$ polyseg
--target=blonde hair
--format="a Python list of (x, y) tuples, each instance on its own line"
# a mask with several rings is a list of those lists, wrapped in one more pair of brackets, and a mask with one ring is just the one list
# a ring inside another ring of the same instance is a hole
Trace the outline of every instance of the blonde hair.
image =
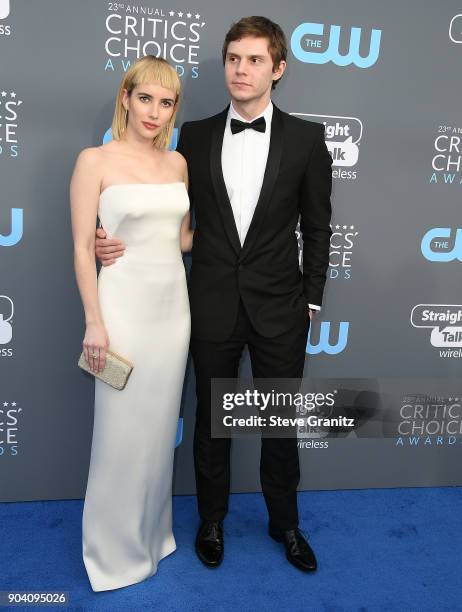
[(122, 103), (123, 90), (126, 89), (130, 96), (135, 87), (144, 83), (154, 82), (175, 92), (175, 108), (171, 118), (167, 124), (158, 135), (153, 138), (153, 146), (163, 149), (168, 147), (172, 137), (181, 91), (181, 81), (176, 71), (166, 60), (152, 56), (146, 56), (139, 59), (133, 63), (126, 73), (119, 87), (117, 95), (114, 114), (112, 122), (112, 135), (114, 139), (119, 140), (122, 136), (127, 124), (128, 114)]

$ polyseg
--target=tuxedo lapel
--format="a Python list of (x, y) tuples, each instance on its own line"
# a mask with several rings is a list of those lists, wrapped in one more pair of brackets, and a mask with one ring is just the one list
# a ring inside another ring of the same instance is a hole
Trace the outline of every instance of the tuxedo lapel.
[(223, 174), (221, 161), (224, 133), (229, 106), (222, 113), (218, 115), (212, 130), (211, 138), (210, 161), (210, 170), (212, 182), (214, 189), (217, 203), (221, 213), (226, 234), (237, 254), (241, 251), (241, 246), (238, 233), (235, 222), (231, 204), (229, 199)]
[(273, 113), (271, 125), (271, 132), (270, 143), (266, 167), (260, 194), (251, 223), (242, 248), (240, 260), (244, 258), (246, 254), (250, 251), (257, 236), (267, 210), (270, 198), (279, 172), (283, 143), (283, 126), (282, 113), (273, 103)]

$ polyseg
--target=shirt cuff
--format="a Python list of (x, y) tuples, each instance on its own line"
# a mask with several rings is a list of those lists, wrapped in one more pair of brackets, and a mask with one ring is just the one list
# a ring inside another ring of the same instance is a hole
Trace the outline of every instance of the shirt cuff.
[(321, 307), (317, 305), (314, 305), (309, 303), (308, 305), (310, 309), (316, 310), (319, 311), (321, 310)]

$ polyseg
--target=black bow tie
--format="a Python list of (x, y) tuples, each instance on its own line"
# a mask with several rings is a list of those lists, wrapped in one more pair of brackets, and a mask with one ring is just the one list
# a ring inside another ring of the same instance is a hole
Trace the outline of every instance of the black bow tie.
[(264, 133), (266, 129), (266, 122), (264, 117), (262, 116), (251, 122), (243, 122), (239, 120), (232, 118), (230, 125), (232, 134), (239, 133), (248, 128), (253, 129), (259, 132)]

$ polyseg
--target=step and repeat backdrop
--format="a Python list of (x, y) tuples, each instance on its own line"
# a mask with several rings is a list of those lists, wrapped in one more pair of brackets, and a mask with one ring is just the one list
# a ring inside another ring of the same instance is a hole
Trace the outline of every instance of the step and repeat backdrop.
[[(76, 157), (82, 148), (99, 145), (108, 137), (117, 86), (132, 61), (145, 54), (165, 57), (175, 66), (185, 88), (175, 139), (183, 122), (219, 113), (228, 103), (221, 60), (222, 39), (232, 23), (249, 14), (265, 15), (281, 25), (288, 39), (288, 69), (274, 95), (274, 102), (282, 109), (304, 119), (326, 124), (326, 141), (333, 159), (333, 210), (330, 264), (323, 308), (311, 329), (307, 350), (304, 387), (312, 393), (312, 414), (354, 416), (354, 427), (309, 425), (298, 430), (303, 489), (452, 485), (462, 484), (462, 387), (461, 198), (462, 130), (460, 69), (462, 58), (462, 6), (455, 1), (386, 3), (375, 0), (262, 2), (161, 1), (109, 2), (102, 0), (0, 0), (0, 501), (79, 498), (85, 494), (93, 421), (93, 379), (76, 367), (84, 332), (83, 312), (74, 277), (68, 184)], [(189, 362), (185, 380), (175, 462), (175, 493), (194, 493), (192, 438), (195, 411), (194, 372)], [(234, 439), (232, 487), (234, 492), (259, 490), (259, 439)], [(248, 355), (243, 356), (242, 374), (249, 374)], [(126, 427), (131, 428), (130, 410), (127, 406)]]

